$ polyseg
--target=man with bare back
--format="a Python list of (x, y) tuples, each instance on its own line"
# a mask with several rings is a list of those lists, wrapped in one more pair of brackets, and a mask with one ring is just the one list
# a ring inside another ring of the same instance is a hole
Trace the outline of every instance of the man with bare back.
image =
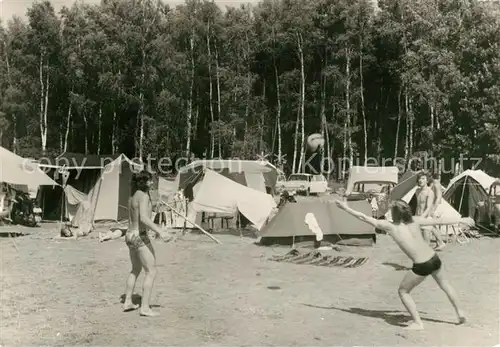
[(132, 302), (132, 296), (135, 286), (137, 278), (144, 267), (145, 272), (142, 300), (140, 310), (140, 315), (151, 317), (160, 315), (150, 309), (150, 300), (152, 289), (157, 272), (155, 253), (148, 235), (148, 229), (153, 230), (159, 238), (168, 241), (168, 234), (160, 229), (151, 219), (152, 213), (152, 205), (149, 191), (153, 183), (151, 173), (145, 170), (138, 173), (134, 174), (132, 178), (132, 194), (128, 204), (129, 214), (129, 224), (128, 229), (125, 235), (125, 242), (129, 248), (129, 252), (132, 265), (132, 269), (127, 280), (126, 287), (125, 298), (123, 306), (124, 311), (128, 311), (136, 309), (140, 307)]
[(433, 219), (426, 217), (413, 217), (410, 206), (402, 200), (391, 201), (389, 208), (392, 216), (392, 221), (375, 219), (349, 207), (346, 202), (335, 201), (336, 205), (343, 210), (362, 221), (386, 232), (406, 255), (413, 261), (412, 271), (408, 271), (399, 286), (398, 293), (403, 304), (411, 316), (412, 320), (406, 328), (412, 330), (422, 330), (424, 326), (414, 301), (410, 294), (413, 289), (425, 280), (428, 276), (432, 276), (440, 288), (444, 291), (455, 310), (458, 319), (457, 324), (464, 324), (466, 320), (466, 313), (459, 307), (458, 296), (451, 284), (447, 280), (443, 270), (441, 259), (423, 238), (420, 230), (425, 226), (464, 224), (470, 226), (474, 226), (474, 221), (470, 218), (447, 218)]

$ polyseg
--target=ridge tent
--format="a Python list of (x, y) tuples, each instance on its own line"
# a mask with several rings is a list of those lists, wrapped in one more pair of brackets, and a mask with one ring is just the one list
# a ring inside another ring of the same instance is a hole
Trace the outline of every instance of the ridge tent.
[(58, 183), (52, 179), (32, 160), (21, 157), (0, 146), (0, 183), (5, 183), (20, 187), (24, 187), (27, 193), (30, 187), (47, 186), (58, 186)]
[(458, 181), (464, 177), (468, 176), (472, 178), (480, 184), (487, 193), (488, 191), (491, 186), (496, 180), (497, 179), (493, 177), (481, 170), (473, 170), (469, 169), (465, 171), (456, 176), (451, 179), (448, 185), (448, 187), (452, 186), (454, 183)]
[(138, 172), (144, 168), (143, 164), (135, 163), (123, 154), (122, 154), (112, 162), (108, 164), (103, 168), (102, 173), (98, 181), (89, 193), (92, 198), (91, 205), (95, 209), (94, 216), (94, 221), (118, 221), (127, 219), (129, 214), (128, 207), (128, 200), (130, 196), (130, 185), (133, 172)]
[(273, 165), (266, 161), (236, 160), (226, 160), (215, 159), (211, 160), (197, 160), (180, 169), (178, 175), (178, 190), (183, 190), (197, 180), (198, 175), (205, 169), (209, 169), (218, 173), (234, 181), (243, 185), (266, 193), (270, 193), (274, 194), (278, 173), (277, 168)]
[(59, 170), (63, 167), (71, 173), (66, 183), (73, 189), (66, 192), (78, 192), (79, 194), (66, 195), (61, 186), (58, 190), (45, 188), (43, 198), (44, 218), (59, 220), (63, 214), (64, 219), (72, 219), (71, 212), (77, 212), (81, 203), (90, 203), (92, 210), (95, 210), (94, 221), (104, 220), (117, 221), (128, 217), (127, 202), (130, 195), (130, 182), (132, 174), (135, 170), (141, 170), (144, 165), (135, 163), (123, 154), (103, 156), (91, 155), (86, 160), (84, 155), (65, 154), (56, 158), (55, 164), (39, 164), (50, 169), (54, 176), (61, 180)]
[[(284, 245), (289, 245), (300, 242), (316, 240), (316, 237), (306, 224), (305, 220), (307, 213), (313, 213), (323, 233), (323, 241), (348, 245), (368, 246), (373, 245), (376, 241), (376, 235), (373, 227), (363, 222), (339, 209), (336, 205), (320, 199), (312, 199), (310, 200), (300, 200), (295, 203), (290, 202), (285, 204), (263, 229), (258, 233), (261, 238), (260, 244), (268, 246), (277, 244)], [(371, 216), (371, 206), (366, 200), (349, 202), (350, 207)]]
[[(117, 159), (121, 154), (107, 155), (88, 155), (76, 153), (65, 152), (55, 158), (41, 158), (38, 165), (42, 168), (52, 177), (62, 185), (63, 179), (60, 170), (64, 168), (69, 174), (66, 184), (80, 193), (88, 195), (98, 181), (104, 167), (109, 163)], [(41, 193), (43, 216), (44, 220), (60, 220), (62, 214), (64, 218), (72, 218), (68, 215), (67, 206), (68, 201), (62, 186), (57, 187), (42, 187)]]
[[(464, 216), (476, 219), (476, 214), (480, 205), (488, 199), (488, 195), (485, 189), (489, 189), (489, 186), (496, 180), (490, 181), (484, 172), (481, 174), (477, 172), (482, 170), (466, 170), (461, 174), (452, 179), (442, 197), (447, 201)], [(488, 187), (484, 189), (484, 185)]]
[[(226, 215), (231, 214), (233, 215), (239, 212), (246, 218), (259, 230), (263, 227), (276, 205), (272, 196), (263, 192), (247, 187), (228, 178), (210, 169), (205, 169), (203, 173), (199, 175), (196, 189), (193, 194), (194, 198), (190, 203), (188, 207), (188, 220), (196, 222), (196, 218), (202, 213), (217, 213)], [(187, 227), (195, 227), (191, 223), (187, 223)]]

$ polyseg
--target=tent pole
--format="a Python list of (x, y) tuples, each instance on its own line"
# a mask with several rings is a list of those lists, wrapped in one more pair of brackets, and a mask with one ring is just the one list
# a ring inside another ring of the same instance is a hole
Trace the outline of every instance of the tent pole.
[(462, 204), (463, 203), (463, 199), (465, 191), (465, 187), (467, 183), (467, 176), (465, 176), (465, 180), (462, 190), (461, 198), (460, 199), (459, 208), (458, 212), (460, 213)]
[(192, 222), (188, 221), (187, 217), (183, 215), (167, 203), (160, 199), (160, 203), (164, 204), (166, 206), (171, 209), (171, 210), (182, 218), (183, 218), (185, 222), (190, 222), (188, 223), (192, 224), (201, 231), (217, 243), (219, 244), (223, 244), (221, 242), (205, 230), (200, 226), (194, 222)]
[[(95, 227), (94, 220), (97, 206), (98, 200), (95, 200), (95, 205), (90, 207), (94, 210), (92, 212), (91, 223), (92, 229), (96, 228)], [(96, 199), (98, 199), (102, 182), (103, 177), (100, 177), (99, 180), (99, 184), (97, 192), (97, 196)], [(94, 199), (94, 190), (92, 193), (91, 201), (93, 201)]]

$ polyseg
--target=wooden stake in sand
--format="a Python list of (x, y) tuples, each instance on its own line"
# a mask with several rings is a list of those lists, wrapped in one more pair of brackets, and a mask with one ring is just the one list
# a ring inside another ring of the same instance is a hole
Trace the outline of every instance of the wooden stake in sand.
[(160, 198), (159, 202), (165, 205), (165, 206), (169, 208), (175, 213), (185, 220), (187, 222), (191, 224), (192, 224), (206, 235), (219, 244), (222, 244), (222, 242), (221, 242), (197, 224), (188, 220), (186, 216), (179, 212), (171, 206), (165, 202)]

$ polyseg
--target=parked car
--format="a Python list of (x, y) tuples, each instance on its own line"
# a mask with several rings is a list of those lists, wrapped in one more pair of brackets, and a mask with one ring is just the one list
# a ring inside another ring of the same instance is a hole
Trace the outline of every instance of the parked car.
[(280, 183), (280, 189), (284, 189), (288, 191), (294, 191), (298, 193), (303, 193), (307, 195), (314, 194), (320, 194), (325, 193), (328, 189), (328, 185), (326, 180), (323, 175), (319, 175), (305, 174), (300, 173), (290, 175), (287, 181)]

